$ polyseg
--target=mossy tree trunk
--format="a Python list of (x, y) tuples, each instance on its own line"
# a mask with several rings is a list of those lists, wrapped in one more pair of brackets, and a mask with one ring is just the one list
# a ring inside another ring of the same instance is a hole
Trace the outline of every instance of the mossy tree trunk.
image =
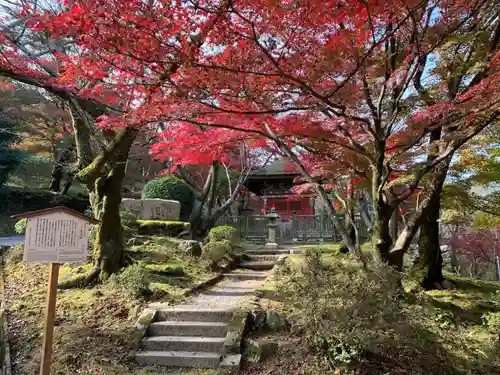
[(93, 162), (79, 173), (77, 178), (84, 183), (89, 191), (90, 201), (95, 218), (100, 221), (97, 228), (97, 234), (94, 246), (94, 271), (101, 279), (119, 271), (124, 264), (124, 250), (123, 237), (120, 217), (121, 189), (122, 183), (125, 176), (127, 162), (130, 150), (138, 132), (135, 127), (127, 127), (118, 131), (105, 150), (95, 158)]

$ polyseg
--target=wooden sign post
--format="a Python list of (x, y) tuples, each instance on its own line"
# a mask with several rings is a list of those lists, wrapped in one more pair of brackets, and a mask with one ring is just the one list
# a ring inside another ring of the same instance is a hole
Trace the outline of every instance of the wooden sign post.
[(40, 375), (49, 375), (50, 371), (52, 354), (53, 338), (54, 325), (55, 319), (56, 307), (57, 289), (60, 263), (52, 263), (50, 267), (48, 283), (48, 291), (46, 304), (44, 334), (43, 338), (41, 362), (41, 366)]
[(56, 207), (13, 216), (12, 219), (27, 219), (25, 242), (24, 247), (24, 260), (29, 262), (50, 264), (48, 283), (48, 290), (45, 314), (45, 322), (41, 358), (40, 375), (50, 375), (50, 371), (52, 360), (53, 337), (56, 312), (56, 298), (60, 264), (65, 263), (86, 262), (88, 257), (88, 224), (97, 224), (98, 221), (66, 207)]

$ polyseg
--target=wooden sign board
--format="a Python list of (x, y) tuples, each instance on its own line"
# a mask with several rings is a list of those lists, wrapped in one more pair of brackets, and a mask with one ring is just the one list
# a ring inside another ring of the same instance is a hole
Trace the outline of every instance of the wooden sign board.
[(78, 212), (64, 207), (55, 207), (14, 216), (12, 217), (15, 219), (27, 218), (27, 223), (25, 237), (24, 256), (24, 260), (28, 262), (44, 263), (49, 264), (58, 263), (81, 262), (86, 261), (88, 256), (88, 238), (89, 224), (97, 224), (97, 221)]
[(79, 218), (74, 217), (64, 212), (52, 212), (44, 215), (28, 218), (25, 241), (24, 252), (24, 260), (28, 262), (47, 263), (58, 263), (79, 262), (86, 261), (88, 256), (88, 237), (89, 225), (87, 221)]
[(76, 262), (83, 262), (87, 260), (88, 254), (88, 237), (89, 223), (98, 224), (97, 220), (88, 217), (76, 211), (63, 207), (54, 207), (46, 209), (13, 216), (12, 219), (27, 219), (26, 233), (24, 251), (24, 260), (30, 262), (51, 264), (49, 274), (47, 299), (45, 317), (45, 325), (43, 339), (41, 359), (40, 375), (49, 375), (52, 361), (52, 351), (54, 324), (56, 311), (56, 300), (59, 269), (61, 263)]

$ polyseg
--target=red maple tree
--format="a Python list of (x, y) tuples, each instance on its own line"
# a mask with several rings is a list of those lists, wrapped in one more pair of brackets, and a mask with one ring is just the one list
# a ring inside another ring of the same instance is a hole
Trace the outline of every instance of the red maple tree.
[[(65, 10), (33, 14), (33, 10), (24, 10), (33, 16), (32, 30), (47, 32), (58, 40), (72, 40), (77, 47), (72, 53), (58, 54), (57, 61), (65, 68), (57, 80), (29, 70), (29, 65), (16, 51), (7, 53), (22, 66), (9, 67), (0, 59), (0, 71), (33, 76), (77, 95), (119, 104), (120, 111), (102, 118), (101, 125), (113, 128), (129, 127), (167, 121), (173, 136), (183, 138), (187, 128), (193, 137), (213, 136), (211, 145), (236, 142), (242, 137), (252, 137), (256, 145), (270, 144), (293, 161), (326, 202), (331, 202), (314, 175), (320, 170), (316, 161), (322, 158), (335, 168), (338, 163), (347, 163), (349, 172), (359, 168), (370, 182), (374, 233), (380, 258), (399, 265), (405, 250), (439, 192), (444, 180), (437, 173), (445, 172), (454, 152), (469, 139), (499, 117), (499, 21), (495, 14), (495, 1), (438, 0), (356, 1), (234, 1), (191, 0), (186, 2), (74, 0)], [(394, 245), (389, 232), (389, 220), (399, 204), (412, 195), (428, 172), (434, 173), (427, 189), (428, 195)], [(213, 159), (212, 152), (202, 148), (183, 156), (197, 161)], [(331, 218), (351, 251), (356, 247), (333, 214)], [(169, 154), (182, 154), (188, 141), (185, 137)], [(389, 180), (395, 171), (403, 177), (395, 181)], [(226, 129), (217, 133), (206, 129)]]

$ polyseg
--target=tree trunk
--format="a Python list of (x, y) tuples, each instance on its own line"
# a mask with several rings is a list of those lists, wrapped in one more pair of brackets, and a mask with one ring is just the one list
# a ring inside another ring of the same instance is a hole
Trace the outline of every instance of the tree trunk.
[[(347, 185), (347, 195), (345, 201), (346, 208), (345, 206), (344, 226), (347, 233), (351, 241), (355, 246), (359, 246), (356, 235), (355, 223), (354, 210), (354, 193), (352, 181), (350, 177)], [(348, 246), (342, 241), (340, 248), (340, 252), (345, 254), (349, 252)]]
[(390, 231), (392, 240), (394, 243), (397, 239), (399, 234), (399, 220), (398, 209), (396, 208), (393, 212), (393, 213), (390, 220)]
[(100, 178), (96, 183), (96, 188), (97, 192), (92, 193), (93, 197), (91, 198), (92, 204), (96, 218), (101, 222), (98, 225), (96, 240), (94, 244), (94, 263), (100, 270), (100, 278), (105, 279), (110, 275), (119, 271), (124, 264), (124, 250), (122, 230), (119, 210), (121, 199), (121, 186), (125, 173), (125, 164), (118, 164), (110, 173), (108, 176)]
[(63, 175), (63, 169), (62, 165), (58, 162), (55, 162), (51, 173), (51, 180), (49, 188), (50, 190), (51, 191), (55, 193), (59, 193), (61, 189), (61, 183)]
[(418, 263), (414, 266), (426, 271), (422, 281), (422, 286), (426, 289), (431, 289), (444, 280), (442, 270), (443, 262), (439, 240), (439, 228), (440, 206), (440, 199), (450, 160), (439, 164), (433, 174), (431, 185), (431, 189), (428, 203), (423, 216), (422, 223), (420, 229)]
[(374, 208), (376, 211), (375, 218), (375, 222), (373, 228), (372, 239), (377, 255), (381, 261), (387, 262), (391, 264), (393, 263), (389, 257), (391, 248), (393, 244), (390, 229), (390, 222), (392, 214), (392, 210), (390, 206), (380, 201)]
[(73, 182), (74, 178), (74, 173), (72, 172), (68, 172), (67, 175), (67, 179), (64, 185), (63, 189), (61, 193), (65, 195), (67, 194)]
[(138, 131), (135, 127), (128, 127), (118, 131), (111, 143), (89, 166), (79, 173), (78, 178), (87, 186), (94, 215), (100, 222), (98, 226), (96, 240), (94, 244), (94, 268), (99, 270), (98, 274), (101, 279), (105, 279), (111, 274), (118, 272), (124, 264), (124, 249), (121, 222), (119, 212), (121, 200), (121, 186), (125, 176), (127, 162), (130, 150)]
[[(59, 154), (54, 150), (54, 165), (52, 171), (52, 175), (51, 173), (52, 178), (49, 189), (53, 192), (61, 192), (61, 184), (64, 173), (64, 166), (68, 164), (70, 160), (73, 151), (72, 146), (68, 148), (63, 150)], [(64, 191), (63, 189), (63, 194), (66, 194), (69, 187), (67, 189), (65, 185)]]

